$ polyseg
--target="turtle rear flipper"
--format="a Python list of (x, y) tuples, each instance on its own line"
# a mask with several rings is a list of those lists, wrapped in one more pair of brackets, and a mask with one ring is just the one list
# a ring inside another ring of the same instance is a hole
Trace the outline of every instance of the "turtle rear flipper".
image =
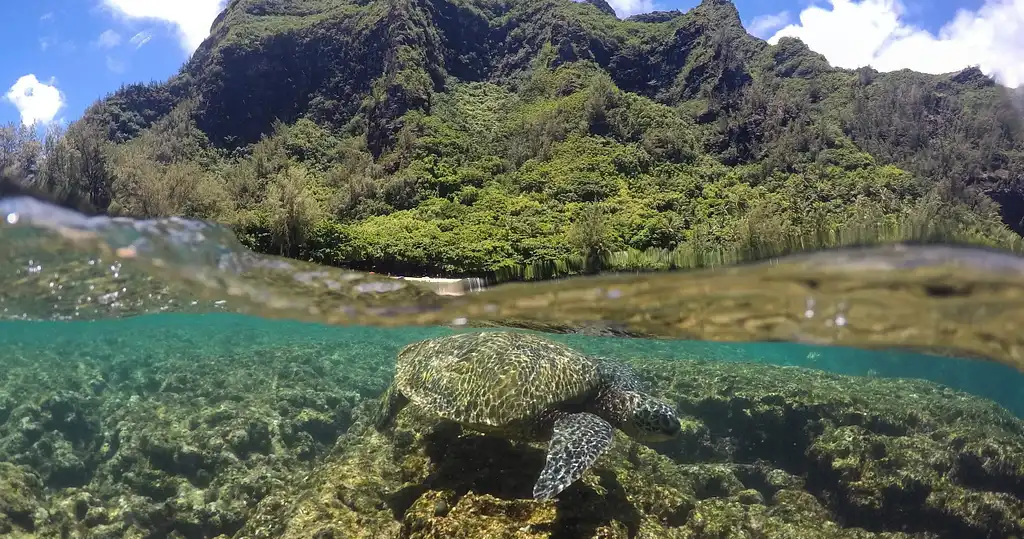
[(410, 401), (400, 392), (395, 383), (391, 383), (380, 398), (376, 406), (371, 412), (371, 422), (376, 430), (382, 431), (391, 426), (396, 416)]
[(582, 476), (585, 472), (610, 445), (613, 435), (613, 426), (602, 418), (590, 413), (577, 413), (567, 415), (556, 420), (547, 453), (546, 464), (539, 476), (534, 488), (534, 498), (540, 500), (552, 498)]

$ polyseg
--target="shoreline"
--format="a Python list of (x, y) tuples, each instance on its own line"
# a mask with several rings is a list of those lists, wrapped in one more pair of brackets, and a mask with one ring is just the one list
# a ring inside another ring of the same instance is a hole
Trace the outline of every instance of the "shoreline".
[(390, 278), (424, 283), (435, 291), (438, 295), (460, 296), (470, 292), (474, 292), (482, 290), (487, 287), (484, 280), (478, 277), (456, 278), (428, 277), (411, 277), (388, 274)]

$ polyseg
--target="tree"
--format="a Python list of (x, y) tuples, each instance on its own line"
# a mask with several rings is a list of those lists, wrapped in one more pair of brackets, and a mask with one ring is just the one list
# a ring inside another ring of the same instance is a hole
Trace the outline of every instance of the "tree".
[(319, 186), (302, 165), (289, 165), (286, 169), (274, 176), (268, 187), (268, 191), (262, 207), (265, 213), (267, 225), (280, 249), (280, 254), (293, 257), (297, 256), (301, 247), (316, 224), (326, 216), (323, 202), (319, 199)]
[(567, 234), (569, 243), (584, 257), (585, 272), (590, 273), (596, 273), (602, 270), (606, 265), (607, 258), (611, 254), (613, 245), (612, 238), (612, 232), (603, 208), (598, 204), (585, 204), (580, 209), (576, 219), (571, 225)]

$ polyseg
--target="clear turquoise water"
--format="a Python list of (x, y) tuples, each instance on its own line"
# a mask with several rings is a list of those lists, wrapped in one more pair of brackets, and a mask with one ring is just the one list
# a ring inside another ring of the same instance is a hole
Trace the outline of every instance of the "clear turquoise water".
[[(144, 221), (91, 218), (26, 197), (0, 199), (0, 341), (9, 361), (30, 361), (34, 352), (58, 359), (87, 355), (93, 365), (109, 360), (128, 366), (134, 357), (239, 355), (300, 346), (334, 347), (337, 370), (355, 362), (374, 365), (385, 382), (399, 348), (411, 342), (453, 331), (469, 317), (498, 320), (508, 318), (581, 325), (629, 326), (664, 336), (698, 333), (715, 341), (630, 339), (566, 334), (553, 336), (587, 352), (625, 359), (706, 359), (807, 367), (843, 374), (926, 379), (987, 398), (1024, 416), (1024, 342), (1018, 329), (1024, 322), (1024, 258), (986, 250), (938, 247), (815, 253), (769, 264), (700, 273), (682, 272), (666, 276), (624, 275), (603, 282), (580, 279), (496, 288), (455, 298), (437, 295), (406, 282), (254, 254), (238, 244), (229, 230), (207, 223), (177, 219)], [(996, 360), (958, 359), (894, 350), (907, 346), (970, 352)], [(805, 342), (843, 345), (816, 347)]]
[[(456, 332), (449, 327), (414, 327), (384, 328), (364, 326), (336, 326), (224, 313), (194, 314), (175, 313), (90, 321), (0, 321), (0, 347), (7, 361), (31, 362), (34, 356), (54, 358), (54, 364), (73, 368), (83, 358), (94, 364), (107, 362), (124, 367), (134, 361), (150, 363), (164, 357), (234, 357), (264, 354), (269, 350), (309, 349), (334, 351), (332, 366), (340, 372), (348, 365), (373, 366), (381, 390), (400, 348), (415, 341)], [(1024, 418), (1024, 376), (1019, 371), (997, 363), (897, 351), (872, 351), (832, 346), (818, 346), (790, 343), (721, 343), (696, 341), (640, 339), (562, 334), (548, 335), (590, 354), (627, 359), (739, 361), (812, 368), (846, 375), (915, 378), (928, 380), (992, 400)], [(5, 371), (0, 369), (0, 381), (5, 379)]]

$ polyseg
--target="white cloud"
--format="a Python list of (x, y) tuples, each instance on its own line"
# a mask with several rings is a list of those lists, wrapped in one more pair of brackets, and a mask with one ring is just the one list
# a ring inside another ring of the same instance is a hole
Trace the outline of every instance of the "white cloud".
[(27, 126), (31, 126), (37, 123), (50, 124), (64, 104), (64, 98), (60, 91), (53, 85), (40, 82), (33, 73), (21, 77), (15, 82), (4, 97), (19, 110), (22, 123)]
[(99, 35), (96, 44), (102, 48), (113, 48), (119, 45), (122, 39), (119, 33), (115, 32), (114, 30), (108, 29)]
[(961, 10), (934, 35), (905, 21), (907, 7), (898, 0), (830, 0), (831, 9), (814, 6), (801, 11), (799, 23), (786, 26), (773, 35), (768, 41), (775, 44), (781, 37), (790, 36), (800, 38), (813, 50), (822, 54), (835, 66), (853, 68), (869, 65), (883, 72), (906, 68), (929, 73), (949, 73), (975, 64), (1002, 83), (1012, 87), (1024, 84), (1024, 0), (988, 0), (976, 11)]
[(150, 41), (152, 38), (152, 32), (146, 31), (141, 31), (132, 36), (129, 40), (131, 44), (135, 45), (136, 48), (140, 48)]
[(182, 48), (191, 54), (209, 34), (210, 26), (226, 2), (225, 0), (102, 0), (103, 4), (118, 14), (130, 19), (140, 19), (157, 20), (173, 25), (177, 30)]
[(747, 30), (753, 35), (764, 38), (771, 35), (789, 23), (791, 18), (788, 11), (784, 11), (774, 14), (766, 14), (755, 17), (747, 26)]
[(617, 16), (621, 18), (625, 18), (635, 14), (653, 11), (655, 7), (652, 0), (607, 0), (609, 5), (615, 10)]

